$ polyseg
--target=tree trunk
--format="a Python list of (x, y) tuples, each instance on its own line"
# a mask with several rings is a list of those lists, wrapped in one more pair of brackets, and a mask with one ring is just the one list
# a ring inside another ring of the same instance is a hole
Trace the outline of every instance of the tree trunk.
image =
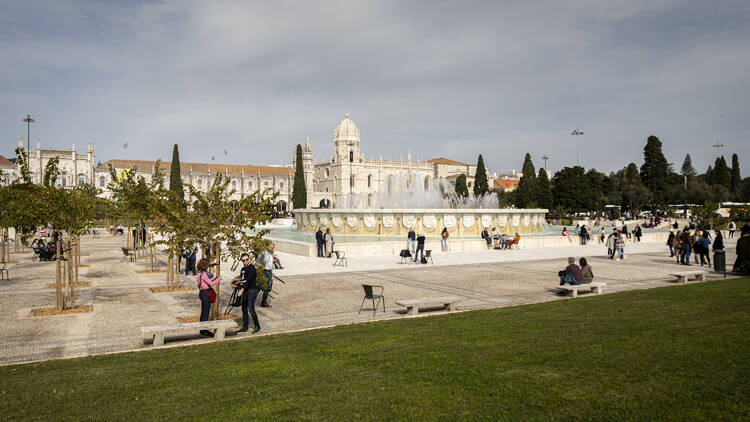
[(171, 254), (168, 256), (167, 269), (166, 284), (166, 288), (171, 291), (172, 271), (172, 264), (173, 258)]
[(56, 289), (56, 307), (59, 311), (63, 309), (62, 291), (61, 268), (60, 259), (60, 243), (59, 241), (55, 243), (56, 249), (55, 255), (56, 261), (55, 267), (56, 281), (55, 285)]
[[(217, 320), (219, 317), (219, 299), (220, 285), (220, 281), (213, 287), (216, 292), (216, 301), (211, 305), (210, 320)], [(215, 264), (216, 262), (215, 271), (215, 277), (220, 277), (221, 273), (221, 252), (220, 245), (216, 245), (215, 252)]]
[[(70, 307), (75, 308), (74, 283), (74, 281), (78, 281), (73, 279), (73, 267), (75, 264), (75, 260), (74, 256), (75, 254), (74, 250), (75, 246), (72, 246), (72, 241), (69, 237), (69, 240), (67, 241), (71, 256), (69, 256), (67, 268), (68, 268), (68, 285), (70, 301)], [(76, 269), (76, 279), (77, 277), (77, 267)]]

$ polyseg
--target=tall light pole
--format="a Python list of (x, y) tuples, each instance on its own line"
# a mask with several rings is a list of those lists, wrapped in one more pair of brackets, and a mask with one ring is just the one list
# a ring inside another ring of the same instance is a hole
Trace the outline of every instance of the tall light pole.
[(542, 159), (544, 160), (544, 164), (545, 172), (546, 174), (547, 168), (547, 160), (550, 158), (546, 155), (547, 154), (543, 155)]
[(26, 119), (25, 117), (22, 121), (27, 123), (27, 148), (26, 152), (27, 160), (27, 165), (28, 167), (28, 162), (30, 155), (30, 123), (34, 122), (36, 121), (27, 114)]
[(349, 181), (350, 189), (350, 200), (351, 202), (351, 198), (353, 183), (353, 174), (352, 167), (353, 159), (354, 159), (352, 147), (354, 146), (354, 142), (352, 141), (348, 141), (347, 144), (350, 148), (349, 151), (350, 173)]
[(720, 148), (724, 147), (724, 144), (720, 144), (717, 140), (716, 144), (712, 145), (713, 148), (716, 148), (717, 152), (717, 159), (720, 155)]
[(579, 139), (580, 135), (582, 135), (585, 133), (583, 131), (579, 131), (576, 127), (570, 134), (576, 136), (577, 142), (577, 147), (576, 154), (577, 152), (576, 160), (576, 164), (578, 167), (579, 163)]

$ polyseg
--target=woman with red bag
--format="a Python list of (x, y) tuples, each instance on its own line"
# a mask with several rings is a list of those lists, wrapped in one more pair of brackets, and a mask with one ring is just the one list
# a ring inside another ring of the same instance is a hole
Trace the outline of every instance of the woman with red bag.
[[(199, 298), (201, 302), (201, 308), (200, 321), (207, 321), (209, 316), (211, 304), (216, 301), (216, 294), (213, 288), (221, 279), (221, 277), (217, 277), (213, 280), (211, 274), (207, 272), (209, 265), (209, 261), (205, 258), (203, 258), (198, 262), (197, 267), (198, 273), (196, 277), (197, 283), (199, 290)], [(214, 335), (207, 330), (201, 330), (199, 334), (210, 337)]]

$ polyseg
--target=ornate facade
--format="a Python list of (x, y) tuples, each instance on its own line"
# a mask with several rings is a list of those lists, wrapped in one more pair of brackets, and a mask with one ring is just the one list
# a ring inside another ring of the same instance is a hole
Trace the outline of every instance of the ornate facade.
[[(312, 149), (309, 142), (309, 135), (305, 140), (302, 157), (307, 191), (307, 208), (316, 208), (328, 203), (335, 207), (342, 198), (350, 194), (366, 195), (369, 207), (373, 196), (383, 189), (387, 189), (395, 183), (421, 183), (428, 185), (433, 179), (442, 178), (455, 182), (455, 178), (460, 174), (466, 174), (468, 187), (471, 193), (476, 170), (476, 166), (444, 158), (431, 159), (423, 162), (412, 160), (411, 151), (407, 155), (407, 159), (397, 161), (368, 158), (360, 150), (361, 142), (359, 129), (346, 112), (345, 117), (335, 129), (333, 139), (333, 153), (330, 160), (314, 163)], [(488, 172), (488, 180), (492, 180), (492, 174)], [(293, 168), (296, 168), (296, 155), (295, 157)]]

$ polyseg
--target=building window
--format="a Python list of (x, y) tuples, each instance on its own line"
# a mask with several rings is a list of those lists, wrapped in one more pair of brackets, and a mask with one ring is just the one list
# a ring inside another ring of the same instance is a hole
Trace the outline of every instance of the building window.
[(105, 177), (101, 176), (99, 179), (100, 183), (100, 187), (104, 187), (105, 185)]
[(237, 185), (236, 181), (232, 181), (232, 189), (235, 190), (236, 190)]
[(370, 188), (371, 186), (372, 175), (368, 175), (367, 182), (367, 187)]
[(349, 159), (350, 163), (354, 161), (354, 158), (353, 151), (350, 151), (349, 154)]
[(78, 175), (78, 186), (80, 187), (84, 185), (85, 183), (85, 179), (84, 175)]
[(252, 182), (250, 180), (248, 183), (248, 189), (251, 190), (253, 185), (252, 186)]
[(325, 176), (327, 180), (330, 176), (330, 171), (327, 167), (325, 170)]
[(350, 176), (350, 187), (354, 188), (354, 176), (352, 176), (354, 175)]
[(280, 184), (280, 190), (283, 190), (284, 188), (284, 184), (282, 181)]
[(197, 183), (198, 189), (202, 189), (202, 180), (199, 179)]
[(426, 176), (424, 180), (424, 190), (428, 190), (429, 189), (429, 185), (430, 181), (428, 176)]
[(270, 186), (268, 185), (270, 185), (268, 181), (264, 182), (264, 185), (266, 188)]

